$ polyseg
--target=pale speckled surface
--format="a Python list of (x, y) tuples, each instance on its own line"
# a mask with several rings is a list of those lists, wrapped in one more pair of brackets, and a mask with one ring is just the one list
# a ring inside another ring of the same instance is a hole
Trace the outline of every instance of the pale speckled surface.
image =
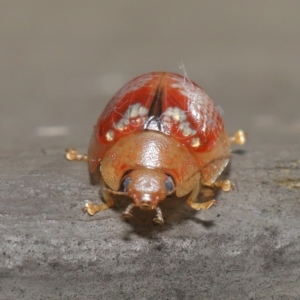
[[(152, 1), (112, 1), (105, 3), (73, 1), (53, 1), (46, 3), (38, 1), (1, 1), (0, 6), (0, 218), (0, 299), (251, 299), (255, 300), (268, 299), (280, 300), (300, 299), (300, 202), (299, 198), (300, 170), (299, 150), (300, 70), (299, 3), (291, 1), (240, 2), (231, 0), (221, 5), (219, 1), (173, 1), (171, 7), (168, 2)], [(135, 218), (129, 223), (124, 222), (120, 215), (125, 204), (120, 202), (118, 208), (90, 217), (81, 214), (83, 199), (98, 200), (98, 188), (89, 185), (85, 163), (70, 163), (64, 160), (63, 149), (74, 145), (85, 152), (92, 127), (106, 102), (123, 83), (135, 76), (149, 71), (164, 70), (178, 72), (182, 60), (190, 78), (201, 85), (222, 109), (229, 133), (243, 127), (249, 135), (249, 142), (243, 147), (237, 147), (227, 174), (238, 186), (233, 193), (218, 194), (218, 205), (205, 212), (193, 212), (176, 200), (167, 202), (163, 208), (167, 224), (161, 228), (152, 225), (148, 214), (135, 211)]]

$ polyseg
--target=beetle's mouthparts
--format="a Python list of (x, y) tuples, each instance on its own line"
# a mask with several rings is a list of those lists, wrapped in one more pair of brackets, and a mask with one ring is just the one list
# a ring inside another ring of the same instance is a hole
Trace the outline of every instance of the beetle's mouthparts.
[(141, 198), (141, 200), (139, 206), (142, 209), (154, 209), (153, 204), (152, 206), (150, 205), (151, 201), (151, 195), (147, 194), (143, 194)]
[(151, 207), (148, 201), (141, 201), (141, 204), (138, 206), (142, 209), (148, 209), (146, 210), (154, 209), (154, 207)]

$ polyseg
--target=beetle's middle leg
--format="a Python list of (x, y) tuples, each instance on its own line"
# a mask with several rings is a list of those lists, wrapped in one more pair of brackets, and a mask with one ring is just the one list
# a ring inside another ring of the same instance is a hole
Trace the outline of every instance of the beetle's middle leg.
[(102, 211), (106, 210), (110, 208), (114, 205), (114, 201), (109, 192), (106, 188), (105, 184), (103, 180), (101, 180), (101, 192), (103, 199), (105, 203), (99, 204), (92, 203), (90, 202), (86, 202), (84, 207), (83, 210), (84, 213), (87, 213), (92, 216), (93, 215), (100, 211)]
[(202, 184), (204, 187), (213, 188), (211, 189), (218, 188), (225, 192), (228, 192), (235, 189), (235, 185), (229, 180), (219, 180), (221, 181), (216, 181), (212, 183), (208, 182), (203, 182)]
[(207, 209), (208, 209), (213, 205), (214, 205), (216, 201), (213, 199), (210, 200), (202, 203), (196, 202), (200, 191), (200, 181), (193, 190), (190, 195), (187, 201), (187, 204), (192, 208), (196, 210)]

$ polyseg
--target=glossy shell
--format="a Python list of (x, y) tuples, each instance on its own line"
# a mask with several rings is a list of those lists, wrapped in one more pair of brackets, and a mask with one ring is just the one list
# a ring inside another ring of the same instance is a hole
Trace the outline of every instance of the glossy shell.
[[(119, 187), (121, 178), (127, 170), (142, 167), (160, 169), (173, 176), (178, 186), (191, 178), (195, 173), (200, 172), (203, 180), (213, 183), (228, 163), (230, 155), (230, 143), (226, 133), (220, 111), (204, 91), (197, 85), (185, 77), (171, 73), (156, 72), (142, 75), (132, 80), (122, 87), (109, 102), (98, 120), (91, 138), (88, 152), (89, 172), (94, 173), (101, 163), (101, 173), (107, 185), (116, 191)], [(166, 146), (159, 146), (162, 142)], [(155, 146), (150, 148), (149, 143)]]

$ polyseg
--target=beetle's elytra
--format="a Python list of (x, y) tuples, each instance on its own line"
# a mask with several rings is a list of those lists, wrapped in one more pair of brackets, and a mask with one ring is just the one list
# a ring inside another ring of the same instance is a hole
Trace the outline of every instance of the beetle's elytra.
[(101, 192), (105, 204), (86, 203), (85, 210), (90, 215), (113, 206), (115, 202), (110, 194), (122, 194), (130, 196), (133, 201), (124, 212), (123, 216), (127, 218), (131, 217), (131, 209), (136, 206), (142, 209), (155, 209), (157, 213), (154, 219), (154, 223), (163, 223), (163, 216), (158, 204), (168, 196), (174, 193), (179, 197), (190, 194), (186, 203), (195, 210), (208, 209), (216, 200), (211, 200), (204, 203), (198, 203), (197, 198), (201, 187), (206, 186), (220, 188), (225, 191), (229, 191), (233, 186), (229, 180), (216, 181), (230, 160), (231, 146), (231, 141), (242, 145), (245, 141), (245, 133), (240, 130), (232, 137), (227, 136), (220, 111), (206, 93), (196, 84), (185, 77), (173, 73), (155, 72), (142, 75), (125, 84), (112, 98), (100, 116), (96, 124), (91, 138), (87, 156), (79, 155), (75, 149), (68, 149), (66, 155), (69, 160), (87, 160), (90, 174), (94, 174), (96, 170), (100, 168), (101, 182)]

